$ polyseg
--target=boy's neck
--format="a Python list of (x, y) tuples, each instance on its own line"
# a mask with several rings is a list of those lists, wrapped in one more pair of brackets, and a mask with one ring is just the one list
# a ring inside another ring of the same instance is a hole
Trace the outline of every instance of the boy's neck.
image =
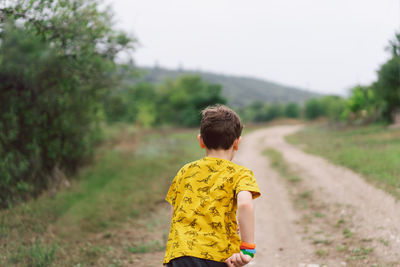
[(206, 155), (207, 157), (211, 157), (223, 159), (231, 161), (233, 159), (234, 155), (234, 149), (230, 148), (232, 149), (225, 150), (221, 149), (216, 150), (214, 149), (206, 149)]

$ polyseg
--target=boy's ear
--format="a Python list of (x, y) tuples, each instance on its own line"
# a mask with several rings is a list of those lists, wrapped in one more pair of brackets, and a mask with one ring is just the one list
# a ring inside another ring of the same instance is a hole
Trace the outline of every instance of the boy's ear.
[(201, 148), (203, 149), (206, 148), (206, 147), (202, 138), (200, 134), (198, 136), (198, 140)]
[(238, 150), (241, 139), (241, 136), (236, 139), (235, 140), (233, 144), (233, 148), (234, 150)]

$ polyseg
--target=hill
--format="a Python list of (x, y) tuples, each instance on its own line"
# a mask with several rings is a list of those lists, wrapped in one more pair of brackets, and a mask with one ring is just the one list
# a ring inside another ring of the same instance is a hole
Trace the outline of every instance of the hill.
[(229, 103), (234, 106), (245, 106), (255, 101), (270, 102), (279, 102), (283, 103), (292, 102), (302, 103), (311, 98), (321, 96), (320, 94), (293, 87), (287, 86), (272, 82), (256, 78), (218, 74), (209, 72), (185, 70), (174, 70), (157, 67), (153, 68), (143, 67), (139, 67), (140, 71), (143, 72), (142, 80), (153, 83), (159, 83), (168, 78), (174, 79), (182, 75), (189, 74), (194, 74), (202, 76), (206, 80), (211, 83), (221, 84), (223, 87), (223, 95), (227, 98)]

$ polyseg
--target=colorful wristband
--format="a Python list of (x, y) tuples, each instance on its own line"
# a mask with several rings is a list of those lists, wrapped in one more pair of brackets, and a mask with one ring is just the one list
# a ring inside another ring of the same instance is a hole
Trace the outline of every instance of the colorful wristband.
[(245, 250), (241, 250), (241, 251), (243, 254), (251, 256), (253, 258), (254, 258), (254, 254), (249, 252)]
[(251, 248), (246, 246), (240, 246), (240, 249), (253, 249), (255, 248)]
[(244, 247), (247, 249), (254, 249), (256, 248), (256, 244), (253, 243), (253, 244), (242, 241), (241, 240), (241, 245), (239, 246)]
[(247, 252), (255, 254), (256, 252), (256, 250), (254, 249), (240, 249), (243, 251), (247, 251)]

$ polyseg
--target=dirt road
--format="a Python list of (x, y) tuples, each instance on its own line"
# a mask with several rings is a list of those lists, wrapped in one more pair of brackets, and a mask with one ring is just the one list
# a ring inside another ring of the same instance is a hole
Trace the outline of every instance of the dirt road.
[[(345, 168), (334, 165), (319, 157), (307, 154), (298, 148), (285, 142), (284, 136), (298, 131), (302, 126), (276, 126), (255, 131), (245, 136), (234, 161), (253, 170), (262, 191), (262, 197), (256, 201), (256, 230), (257, 256), (251, 266), (270, 267), (319, 266), (323, 265), (335, 267), (340, 266), (400, 266), (400, 203), (396, 203), (394, 198), (364, 181), (359, 175)], [(291, 185), (270, 166), (267, 158), (261, 154), (267, 146), (281, 153), (291, 168), (301, 179), (300, 183)]]

